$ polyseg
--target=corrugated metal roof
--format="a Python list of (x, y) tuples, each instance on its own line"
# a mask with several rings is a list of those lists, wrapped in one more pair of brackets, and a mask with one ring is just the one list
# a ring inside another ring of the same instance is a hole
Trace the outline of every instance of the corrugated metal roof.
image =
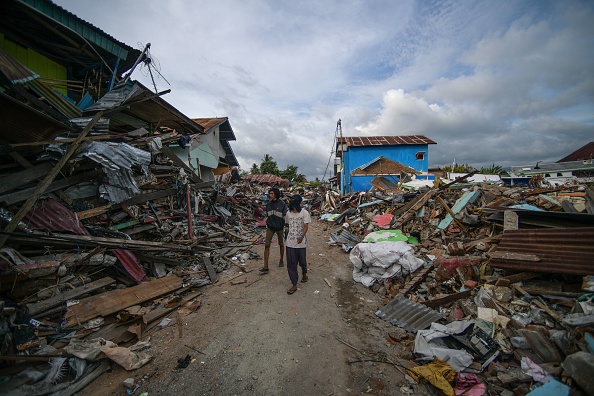
[[(193, 121), (159, 96), (137, 81), (128, 80), (120, 82), (113, 89), (84, 111), (84, 115), (90, 115), (101, 110), (110, 110), (127, 104), (128, 107), (110, 117), (110, 131), (119, 128), (126, 129), (146, 127), (157, 125), (174, 129), (181, 134), (195, 134), (204, 132), (204, 128)], [(145, 125), (136, 125), (132, 118)]]
[[(0, 93), (0, 137), (5, 143), (14, 144), (52, 140), (57, 136), (66, 131), (72, 130), (72, 127), (64, 124), (53, 118), (40, 112), (13, 98), (8, 96), (4, 93)], [(22, 147), (18, 150), (22, 152), (29, 151), (41, 151), (41, 146)]]
[[(142, 52), (117, 40), (105, 32), (54, 3), (47, 0), (5, 0), (0, 2), (0, 29), (9, 39), (34, 50), (71, 68), (73, 74), (70, 78), (83, 79), (89, 67), (96, 67), (101, 63), (107, 63), (102, 68), (113, 68), (117, 59), (121, 59), (116, 72), (119, 75), (129, 69)], [(110, 75), (106, 71), (104, 76)]]
[(495, 252), (500, 253), (517, 253), (534, 255), (538, 257), (539, 261), (530, 261), (514, 259), (491, 258), (490, 266), (498, 268), (505, 268), (522, 271), (584, 275), (590, 275), (594, 273), (594, 228), (581, 227), (583, 228), (561, 228), (514, 230), (505, 231), (501, 240)]
[(30, 70), (12, 57), (0, 49), (0, 72), (6, 76), (13, 84), (20, 83), (39, 77), (39, 75)]
[(74, 213), (57, 201), (52, 199), (39, 201), (37, 206), (26, 214), (23, 222), (31, 229), (58, 231), (69, 231), (78, 235), (90, 235), (86, 228), (78, 219)]
[(132, 52), (136, 50), (117, 40), (105, 32), (79, 17), (56, 4), (51, 1), (43, 0), (17, 0), (21, 3), (23, 3), (59, 23), (65, 26), (79, 34), (87, 40), (97, 45), (122, 59), (126, 59), (129, 51)]
[(433, 323), (445, 317), (446, 316), (426, 306), (403, 297), (399, 295), (381, 309), (376, 312), (376, 315), (384, 320), (411, 332), (416, 332), (428, 328)]
[(379, 146), (402, 145), (432, 144), (437, 144), (436, 142), (422, 135), (411, 135), (407, 136), (382, 136), (360, 137), (342, 137), (343, 141), (346, 142), (349, 147), (370, 146)]
[(563, 162), (576, 161), (590, 159), (594, 158), (594, 142), (590, 142), (572, 153), (556, 162)]
[(249, 174), (242, 177), (243, 179), (258, 183), (274, 186), (275, 185), (286, 185), (286, 187), (290, 183), (288, 179), (285, 179), (275, 175), (267, 174)]
[(197, 123), (203, 127), (205, 131), (209, 131), (210, 129), (220, 125), (229, 120), (226, 116), (221, 118), (196, 118), (192, 119), (193, 121)]

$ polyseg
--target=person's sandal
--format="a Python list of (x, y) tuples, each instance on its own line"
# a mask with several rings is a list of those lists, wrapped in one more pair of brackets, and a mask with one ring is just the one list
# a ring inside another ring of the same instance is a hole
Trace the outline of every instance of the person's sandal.
[(308, 277), (307, 275), (303, 275), (302, 279), (301, 280), (302, 283), (306, 283), (308, 281)]
[(279, 267), (284, 267), (284, 262), (283, 261), (279, 261), (278, 267), (281, 268)]
[(260, 268), (259, 270), (260, 274), (267, 274), (269, 271), (269, 269), (267, 268)]
[(291, 295), (295, 293), (297, 290), (297, 286), (295, 285), (293, 286), (289, 289), (287, 290), (287, 294)]

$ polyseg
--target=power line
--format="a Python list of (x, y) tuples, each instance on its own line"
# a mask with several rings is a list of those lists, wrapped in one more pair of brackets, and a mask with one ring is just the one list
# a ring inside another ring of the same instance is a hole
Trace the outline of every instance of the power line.
[(337, 125), (337, 130), (335, 131), (334, 138), (331, 149), (330, 156), (324, 175), (322, 179), (322, 183), (325, 179), (325, 177), (327, 172), (334, 153), (335, 153), (334, 148), (335, 150), (337, 139), (338, 129), (338, 125), (340, 125), (340, 119)]

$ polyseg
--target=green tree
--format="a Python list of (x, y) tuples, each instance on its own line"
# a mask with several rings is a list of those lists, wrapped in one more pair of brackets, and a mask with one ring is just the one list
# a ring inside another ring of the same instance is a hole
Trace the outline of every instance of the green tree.
[(501, 166), (495, 165), (494, 162), (491, 166), (487, 167), (483, 167), (480, 169), (480, 173), (483, 174), (488, 174), (497, 175), (503, 172), (503, 168)]
[(468, 164), (454, 164), (454, 167), (450, 166), (446, 166), (442, 167), (442, 171), (446, 172), (463, 173), (467, 173), (471, 172), (476, 169), (472, 166)]
[(294, 165), (288, 165), (286, 169), (280, 172), (280, 176), (289, 180), (293, 181), (296, 177), (298, 169), (298, 167)]
[(273, 160), (273, 157), (266, 153), (260, 165), (260, 173), (263, 174), (271, 174), (276, 175), (278, 176), (280, 172), (279, 171), (276, 161)]
[(260, 170), (257, 164), (255, 163), (254, 163), (251, 168), (250, 171), (251, 174), (259, 174), (260, 172)]
[(301, 174), (296, 174), (294, 181), (298, 183), (303, 183), (307, 182), (305, 175)]

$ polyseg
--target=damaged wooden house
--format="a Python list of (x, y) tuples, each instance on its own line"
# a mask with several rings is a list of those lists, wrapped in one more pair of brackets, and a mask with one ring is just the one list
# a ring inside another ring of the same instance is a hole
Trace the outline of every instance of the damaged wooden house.
[[(0, 303), (2, 323), (0, 373), (15, 372), (23, 365), (22, 354), (40, 354), (39, 345), (51, 345), (54, 350), (66, 346), (61, 336), (72, 331), (85, 332), (86, 321), (106, 316), (102, 337), (117, 342), (131, 341), (155, 326), (170, 310), (192, 303), (193, 296), (179, 297), (180, 293), (203, 284), (216, 276), (207, 254), (218, 247), (208, 243), (213, 229), (218, 236), (231, 234), (219, 226), (231, 215), (217, 191), (216, 176), (239, 166), (229, 142), (236, 139), (228, 118), (190, 118), (162, 98), (171, 90), (150, 89), (133, 79), (135, 69), (150, 67), (150, 43), (139, 51), (48, 0), (8, 0), (0, 3), (0, 225)], [(158, 297), (162, 303), (151, 310), (128, 312), (137, 327), (114, 330), (115, 315), (137, 304), (140, 293), (145, 304)], [(160, 284), (148, 286), (152, 279), (158, 279)]]

